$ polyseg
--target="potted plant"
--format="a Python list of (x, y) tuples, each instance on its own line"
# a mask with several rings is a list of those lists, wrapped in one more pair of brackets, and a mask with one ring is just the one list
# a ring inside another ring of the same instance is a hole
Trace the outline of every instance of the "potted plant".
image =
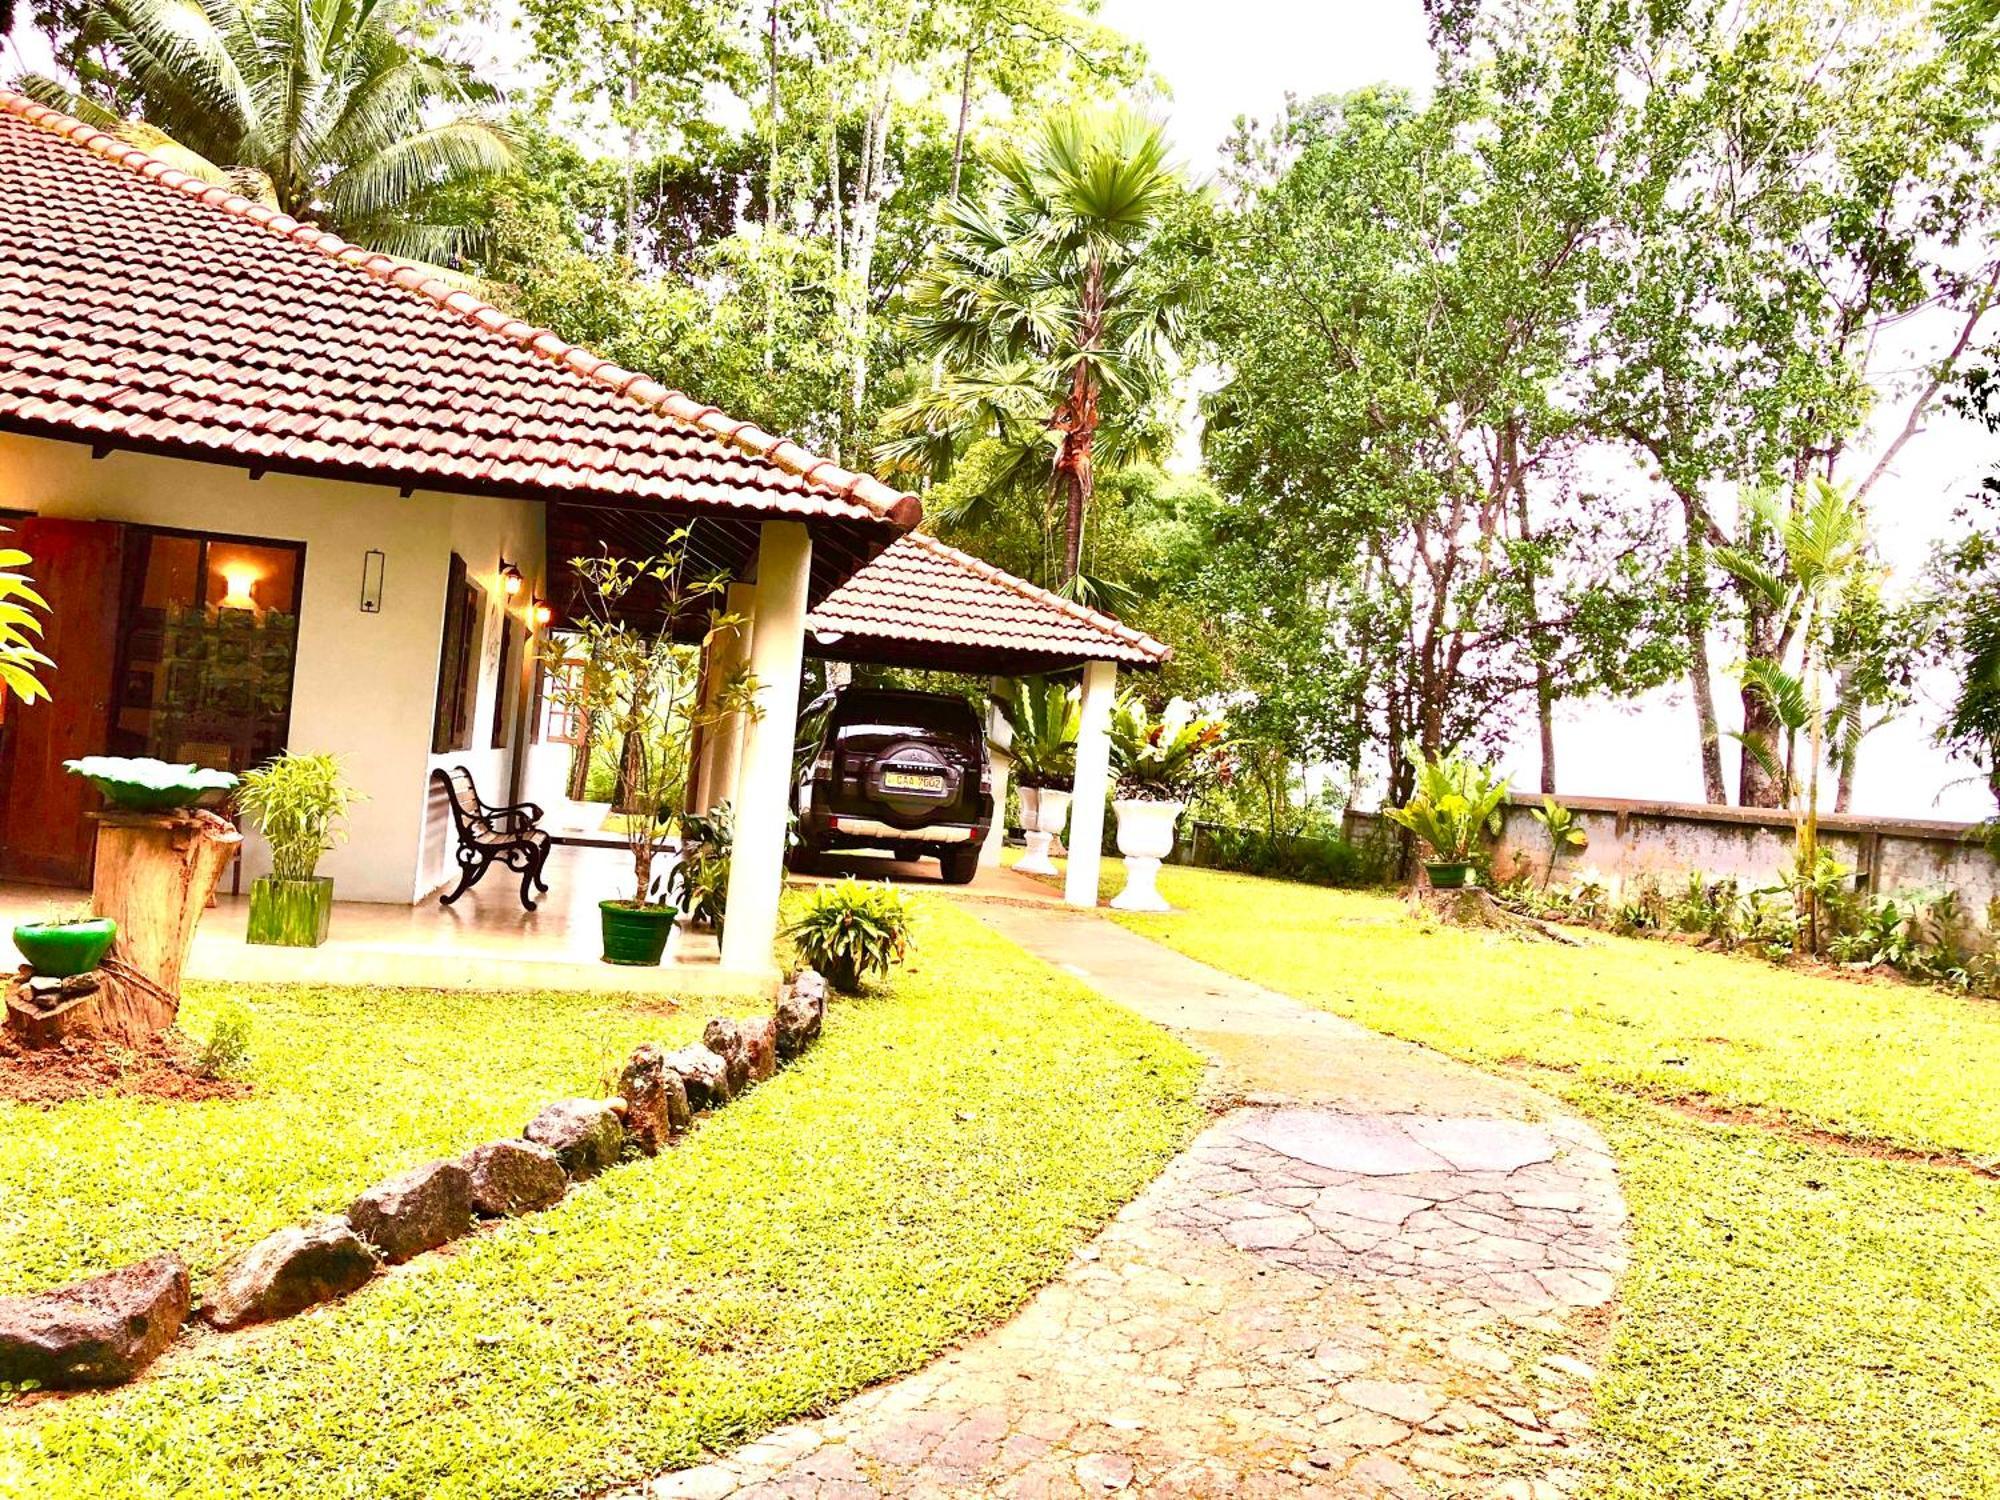
[(1026, 835), (1027, 852), (1016, 868), (1025, 873), (1051, 875), (1058, 873), (1050, 857), (1050, 847), (1065, 827), (1070, 806), (1081, 715), (1079, 691), (1039, 678), (1017, 679), (1006, 693), (994, 693), (992, 701), (1010, 729), (1009, 743), (994, 746), (1012, 758)]
[(833, 988), (847, 994), (858, 993), (864, 981), (886, 974), (892, 964), (901, 960), (910, 945), (911, 919), (907, 898), (887, 882), (867, 886), (850, 877), (815, 892), (799, 916), (787, 929), (801, 964), (822, 974)]
[(1472, 883), (1472, 860), (1481, 837), (1500, 832), (1500, 809), (1509, 791), (1507, 779), (1495, 776), (1490, 768), (1455, 750), (1430, 758), (1412, 743), (1405, 749), (1417, 774), (1415, 791), (1402, 807), (1385, 809), (1385, 816), (1423, 841), (1433, 856), (1424, 864), (1430, 885), (1439, 889), (1458, 889)]
[(38, 977), (65, 978), (89, 972), (99, 966), (116, 938), (117, 928), (114, 920), (95, 916), (87, 905), (68, 911), (53, 910), (41, 920), (17, 924), (12, 931), (14, 945)]
[(1157, 718), (1138, 697), (1129, 695), (1117, 705), (1112, 717), (1111, 746), (1118, 795), (1114, 801), (1117, 847), (1126, 861), (1126, 884), (1110, 904), (1120, 910), (1163, 912), (1171, 909), (1157, 889), (1158, 866), (1173, 853), (1177, 820), (1189, 799), (1212, 780), (1227, 773), (1224, 721), (1218, 716), (1202, 715), (1185, 699), (1174, 698)]
[(345, 836), (344, 819), (357, 794), (342, 775), (338, 759), (330, 754), (300, 754), (288, 751), (245, 773), (237, 797), (238, 809), (256, 823), (271, 847), (272, 873), (253, 880), (246, 938), (252, 944), (317, 947), (328, 937), (334, 880), (316, 874), (317, 861)]
[(577, 702), (565, 706), (586, 713), (619, 744), (622, 829), (633, 867), (633, 895), (600, 901), (603, 960), (614, 964), (659, 965), (680, 908), (653, 870), (673, 838), (686, 774), (686, 744), (690, 730), (740, 712), (755, 715), (754, 678), (741, 668), (704, 704), (699, 688), (701, 654), (718, 633), (742, 628), (744, 618), (714, 609), (709, 602), (727, 590), (728, 575), (693, 577), (688, 573), (687, 528), (668, 536), (660, 552), (649, 558), (582, 557), (572, 562), (581, 588), (572, 657), (580, 655), (585, 667), (572, 681)]
[(727, 801), (716, 804), (707, 814), (684, 814), (680, 820), (681, 846), (667, 882), (669, 894), (693, 926), (710, 928), (720, 937), (724, 920), (733, 841), (733, 812)]

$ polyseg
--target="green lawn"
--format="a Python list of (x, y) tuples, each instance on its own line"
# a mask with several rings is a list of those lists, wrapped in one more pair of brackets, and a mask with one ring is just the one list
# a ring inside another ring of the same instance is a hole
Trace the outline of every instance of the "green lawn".
[(1567, 949), (1427, 927), (1391, 895), (1337, 891), (1196, 870), (1166, 869), (1160, 885), (1179, 913), (1117, 919), (1188, 954), (1370, 1025), (1488, 1065), (1524, 1062), (1552, 1068), (1539, 1080), (1597, 1123), (1616, 1153), (1634, 1219), (1635, 1253), (1598, 1395), (1599, 1455), (1589, 1492), (1601, 1500), (1953, 1499), (2000, 1496), (2000, 1184), (1962, 1171), (1860, 1157), (1755, 1128), (1706, 1125), (1656, 1101), (1705, 1096), (1884, 1143), (1992, 1155), (2000, 1146), (2000, 1006), (1912, 986), (1850, 983), (1662, 943), (1589, 936), (1588, 947)]
[[(899, 1371), (1011, 1310), (1198, 1128), (1198, 1062), (1179, 1044), (1055, 974), (941, 902), (922, 904), (919, 949), (883, 995), (837, 1003), (820, 1047), (657, 1160), (626, 1165), (543, 1215), (507, 1224), (313, 1315), (179, 1351), (133, 1388), (0, 1413), (0, 1493), (42, 1496), (446, 1496), (585, 1494), (695, 1457)], [(694, 1020), (664, 1021), (602, 1002), (524, 996), (481, 1001), (332, 993), (257, 996), (256, 1100), (200, 1110), (128, 1100), (0, 1116), (0, 1196), (11, 1213), (9, 1253), (45, 1235), (32, 1281), (102, 1263), (69, 1245), (87, 1232), (109, 1258), (142, 1248), (135, 1225), (85, 1230), (46, 1196), (52, 1181), (99, 1204), (130, 1194), (157, 1208), (176, 1196), (159, 1181), (179, 1151), (205, 1139), (204, 1160), (248, 1159), (235, 1190), (160, 1232), (206, 1261), (227, 1235), (344, 1198), (373, 1171), (516, 1128), (534, 1102), (589, 1081), (636, 1037), (688, 1035)], [(64, 1172), (46, 1165), (53, 1137), (87, 1141), (93, 1165)], [(295, 1176), (306, 1181), (276, 1213), (255, 1200)], [(377, 1014), (394, 1041), (356, 1041)], [(383, 1122), (362, 1102), (405, 1101)], [(419, 1099), (404, 1087), (435, 1074)]]

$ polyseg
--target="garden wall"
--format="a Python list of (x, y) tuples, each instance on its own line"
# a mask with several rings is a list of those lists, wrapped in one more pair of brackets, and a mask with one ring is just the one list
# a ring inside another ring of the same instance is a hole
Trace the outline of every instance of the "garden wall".
[[(1794, 826), (1791, 814), (1769, 810), (1603, 798), (1559, 798), (1588, 834), (1588, 848), (1564, 858), (1560, 871), (1601, 880), (1614, 889), (1637, 877), (1677, 884), (1694, 870), (1712, 877), (1733, 876), (1746, 886), (1775, 885), (1794, 854)], [(1830, 814), (1821, 818), (1821, 841), (1841, 862), (1855, 869), (1858, 888), (1884, 895), (1919, 889), (1955, 891), (1967, 916), (1990, 925), (1989, 904), (2000, 900), (2000, 864), (1982, 845), (1965, 840), (1968, 824)], [(1504, 827), (1495, 849), (1494, 869), (1504, 879), (1522, 862), (1538, 877), (1546, 864), (1549, 844), (1533, 814), (1541, 799), (1518, 795), (1503, 812)], [(1378, 814), (1349, 812), (1349, 836), (1362, 837), (1379, 825)]]

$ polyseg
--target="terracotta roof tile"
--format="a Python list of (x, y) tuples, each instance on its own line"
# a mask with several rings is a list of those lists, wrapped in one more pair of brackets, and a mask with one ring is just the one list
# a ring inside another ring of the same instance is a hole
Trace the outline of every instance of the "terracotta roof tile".
[(916, 498), (822, 458), (502, 312), (426, 270), (362, 248), (188, 175), (113, 137), (9, 93), (0, 92), (0, 424), (216, 458), (373, 473), (402, 486), (494, 488), (550, 500), (647, 499), (674, 506), (912, 526), (922, 512)]
[(918, 531), (901, 537), (810, 612), (807, 625), (812, 632), (885, 640), (923, 642), (1068, 661), (1107, 660), (1138, 666), (1157, 666), (1171, 655), (1166, 645), (1104, 614), (1058, 596)]

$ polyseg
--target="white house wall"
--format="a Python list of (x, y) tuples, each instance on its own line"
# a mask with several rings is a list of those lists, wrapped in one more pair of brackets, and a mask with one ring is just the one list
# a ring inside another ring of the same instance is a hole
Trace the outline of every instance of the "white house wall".
[[(96, 459), (81, 445), (0, 434), (0, 506), (59, 517), (127, 522), (305, 543), (305, 553), (289, 746), (301, 752), (333, 751), (365, 798), (350, 815), (351, 839), (321, 862), (343, 899), (407, 903), (437, 886), (448, 851), (423, 837), (429, 773), (436, 764), (465, 764), (490, 801), (511, 798), (512, 751), (489, 749), (502, 606), (525, 613), (536, 593), (547, 593), (543, 559), (543, 508), (534, 502), (444, 496), (421, 491), (406, 500), (394, 488), (272, 474), (254, 481), (240, 468), (118, 452)], [(433, 758), (430, 744), (445, 595), (451, 551), (457, 550), (487, 599), (472, 750)], [(380, 612), (360, 610), (364, 554), (374, 548), (386, 554)], [(503, 555), (522, 569), (527, 586), (511, 601), (501, 592), (497, 572)], [(244, 854), (247, 876), (268, 869), (268, 854), (254, 838)], [(107, 580), (108, 602), (115, 600), (118, 580)], [(520, 661), (524, 692), (530, 663)]]

